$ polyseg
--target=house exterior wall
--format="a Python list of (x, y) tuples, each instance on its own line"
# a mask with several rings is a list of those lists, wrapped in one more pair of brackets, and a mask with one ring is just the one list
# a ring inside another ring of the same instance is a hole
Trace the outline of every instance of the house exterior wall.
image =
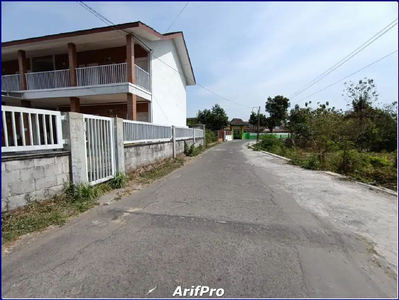
[[(172, 124), (176, 126), (186, 126), (186, 82), (177, 51), (173, 40), (161, 40), (158, 44), (147, 42), (154, 51), (153, 55), (151, 55), (151, 61), (152, 99), (153, 104), (152, 109), (153, 123), (164, 124)], [(180, 72), (177, 72), (171, 68), (173, 68)], [(159, 57), (163, 62), (156, 58)], [(166, 62), (169, 66), (165, 65)]]

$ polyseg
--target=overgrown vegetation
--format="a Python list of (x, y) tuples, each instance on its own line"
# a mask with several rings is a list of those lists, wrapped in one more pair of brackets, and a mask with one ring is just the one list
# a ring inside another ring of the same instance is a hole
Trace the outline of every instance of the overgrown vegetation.
[(195, 144), (190, 145), (189, 147), (185, 141), (184, 146), (184, 154), (187, 156), (191, 157), (196, 156), (204, 151), (205, 147), (204, 147), (201, 145), (197, 147), (195, 147)]
[[(344, 111), (330, 106), (328, 102), (322, 104), (318, 102), (316, 108), (310, 108), (311, 102), (305, 103), (305, 107), (296, 106), (292, 109), (284, 122), (290, 131), (290, 136), (287, 140), (280, 139), (272, 135), (264, 136), (259, 143), (253, 146), (254, 150), (264, 150), (290, 158), (292, 163), (308, 169), (319, 170), (328, 170), (346, 175), (357, 180), (397, 190), (397, 102), (387, 105), (376, 105), (378, 95), (373, 79), (364, 79), (356, 83), (345, 83), (344, 95), (348, 103), (348, 109)], [(283, 110), (286, 105), (279, 107)]]
[(153, 167), (155, 166), (150, 166), (145, 169), (136, 176), (132, 177), (139, 182), (142, 183), (146, 184), (163, 177), (184, 165), (184, 160), (182, 157), (178, 157), (175, 159), (171, 159), (164, 162), (160, 165)]
[(184, 154), (187, 156), (192, 157), (196, 156), (200, 154), (206, 150), (215, 146), (219, 144), (216, 138), (216, 141), (211, 144), (209, 143), (208, 142), (206, 146), (201, 145), (197, 147), (193, 144), (189, 146), (188, 145), (185, 141), (184, 145)]
[(111, 187), (111, 188), (115, 189), (122, 188), (125, 186), (127, 181), (128, 181), (129, 177), (125, 174), (118, 171), (113, 179), (111, 179), (109, 183)]
[(206, 129), (206, 143), (207, 145), (213, 143), (214, 143), (218, 141), (218, 137), (215, 131), (209, 130), (211, 129)]
[(63, 225), (70, 217), (87, 210), (96, 205), (96, 200), (103, 194), (111, 189), (110, 184), (102, 184), (95, 186), (80, 184), (67, 184), (61, 194), (55, 195), (52, 199), (43, 201), (33, 201), (28, 205), (12, 211), (2, 213), (2, 244), (9, 242), (25, 234), (42, 230), (52, 225)]

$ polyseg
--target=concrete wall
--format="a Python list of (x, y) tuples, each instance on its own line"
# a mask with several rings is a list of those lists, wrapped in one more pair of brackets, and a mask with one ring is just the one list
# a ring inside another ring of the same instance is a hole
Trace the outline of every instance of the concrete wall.
[[(158, 42), (152, 43), (148, 42), (149, 46), (153, 48), (156, 43), (154, 55), (162, 60), (163, 62), (151, 55), (152, 87), (152, 111), (153, 123), (162, 124), (172, 124), (176, 126), (186, 126), (186, 80), (183, 75), (183, 70), (181, 66), (179, 57), (173, 40), (163, 40)], [(172, 67), (180, 72), (178, 73), (170, 67)], [(166, 62), (169, 66), (165, 65)]]
[(63, 183), (69, 181), (70, 174), (69, 157), (69, 153), (64, 151), (42, 154), (32, 154), (13, 156), (2, 156), (2, 210), (4, 211), (28, 204), (31, 200), (44, 200), (63, 190)]
[[(142, 144), (138, 144), (130, 146), (125, 146), (124, 151), (124, 155), (125, 171), (128, 173), (138, 168), (155, 162), (161, 160), (173, 157), (173, 142), (158, 142), (160, 143)], [(184, 142), (186, 142), (190, 147), (194, 141), (191, 138), (186, 140), (176, 141), (176, 153), (180, 154), (184, 152)], [(204, 141), (203, 137), (196, 140), (196, 146), (203, 145)]]

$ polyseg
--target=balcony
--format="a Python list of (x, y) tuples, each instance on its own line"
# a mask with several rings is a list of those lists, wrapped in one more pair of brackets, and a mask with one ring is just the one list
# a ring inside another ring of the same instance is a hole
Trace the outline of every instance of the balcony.
[(1, 77), (1, 90), (4, 91), (17, 91), (21, 90), (20, 85), (20, 75), (18, 74), (14, 74), (16, 75), (5, 75)]
[(42, 72), (38, 72), (28, 73), (26, 75), (27, 86), (28, 90), (52, 89), (70, 87), (70, 73), (69, 69), (65, 69), (61, 70)]
[[(127, 83), (127, 63), (120, 63), (118, 64), (114, 64), (89, 67), (76, 68), (76, 72), (77, 86), (90, 86), (105, 85), (121, 83)], [(70, 73), (69, 69), (52, 71), (26, 73), (27, 89), (30, 90), (34, 90), (51, 89), (71, 87), (70, 80)], [(19, 74), (14, 75), (2, 75), (2, 91), (21, 91)], [(135, 84), (146, 91), (150, 91), (150, 78), (148, 72), (136, 65), (135, 66)]]

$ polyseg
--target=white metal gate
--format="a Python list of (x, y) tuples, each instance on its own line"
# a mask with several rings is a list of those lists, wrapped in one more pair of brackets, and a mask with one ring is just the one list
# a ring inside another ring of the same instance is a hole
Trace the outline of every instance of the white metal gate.
[(88, 182), (93, 185), (109, 180), (115, 176), (115, 160), (114, 147), (115, 143), (114, 136), (114, 121), (112, 118), (89, 115), (84, 115), (85, 127), (86, 153), (87, 175)]

